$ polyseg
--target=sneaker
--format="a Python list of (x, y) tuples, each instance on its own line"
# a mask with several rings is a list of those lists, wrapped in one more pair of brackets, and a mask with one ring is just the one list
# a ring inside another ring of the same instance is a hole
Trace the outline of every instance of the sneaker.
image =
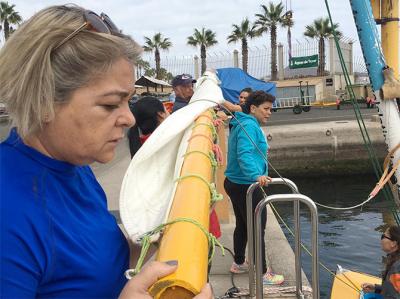
[(242, 264), (237, 264), (234, 262), (233, 261), (232, 265), (230, 269), (230, 273), (231, 272), (236, 274), (245, 273), (249, 271), (249, 266), (247, 261), (246, 261)]
[(263, 285), (281, 285), (284, 281), (284, 276), (282, 275), (277, 274), (270, 272), (268, 272), (264, 274), (263, 279)]

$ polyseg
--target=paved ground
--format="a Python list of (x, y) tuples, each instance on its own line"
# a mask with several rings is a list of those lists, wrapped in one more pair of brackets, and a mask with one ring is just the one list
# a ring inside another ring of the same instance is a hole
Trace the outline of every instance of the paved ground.
[[(337, 110), (336, 106), (324, 107), (312, 107), (309, 112), (303, 112), (300, 114), (294, 114), (291, 109), (278, 110), (277, 112), (274, 112), (268, 122), (268, 126), (280, 125), (287, 124), (297, 124), (317, 122), (351, 120), (355, 119), (354, 111), (351, 105), (345, 105), (341, 107), (341, 110)], [(377, 109), (368, 109), (361, 104), (360, 110), (362, 114), (365, 118), (370, 118), (371, 115), (378, 114)]]

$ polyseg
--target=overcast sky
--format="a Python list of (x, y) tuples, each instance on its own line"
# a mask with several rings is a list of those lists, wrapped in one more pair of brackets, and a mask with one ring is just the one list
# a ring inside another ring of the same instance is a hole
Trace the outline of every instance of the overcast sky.
[[(198, 54), (199, 50), (186, 44), (188, 36), (192, 35), (195, 28), (203, 28), (210, 29), (216, 32), (218, 44), (207, 51), (231, 51), (235, 49), (240, 50), (240, 44), (227, 44), (226, 37), (232, 32), (232, 24), (239, 24), (246, 17), (254, 22), (256, 13), (261, 13), (261, 4), (268, 4), (269, 1), (241, 0), (202, 0), (198, 1), (186, 0), (110, 0), (76, 0), (72, 2), (99, 13), (103, 12), (109, 15), (114, 22), (125, 33), (129, 33), (138, 43), (143, 44), (145, 36), (152, 37), (155, 33), (160, 32), (172, 41), (173, 46), (169, 51), (168, 55), (191, 55)], [(327, 11), (323, 0), (282, 0), (283, 4), (293, 11), (295, 24), (292, 30), (293, 43), (304, 42), (303, 34), (305, 26), (311, 23), (314, 19), (327, 16)], [(357, 35), (350, 7), (349, 0), (329, 0), (333, 21), (339, 23), (341, 29), (345, 36), (358, 41)], [(11, 4), (15, 4), (15, 8), (25, 20), (39, 10), (50, 5), (64, 4), (68, 1), (50, 0), (7, 0)], [(248, 42), (250, 47), (254, 46), (269, 45), (269, 36), (265, 35)], [(286, 36), (285, 31), (281, 29), (278, 34), (278, 42), (286, 43)], [(357, 41), (354, 51), (361, 56)], [(279, 2), (274, 0), (274, 4)]]

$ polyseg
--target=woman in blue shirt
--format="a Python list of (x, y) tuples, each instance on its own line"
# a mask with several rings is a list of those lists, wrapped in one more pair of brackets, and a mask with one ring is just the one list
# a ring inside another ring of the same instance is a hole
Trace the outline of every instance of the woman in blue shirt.
[[(6, 141), (0, 145), (1, 252), (1, 269), (0, 274), (1, 298), (151, 298), (146, 291), (157, 279), (173, 272), (177, 266), (177, 261), (151, 263), (128, 283), (123, 273), (129, 266), (129, 246), (114, 218), (108, 211), (105, 194), (88, 165), (94, 162), (107, 163), (113, 159), (118, 142), (123, 139), (125, 129), (133, 125), (135, 120), (129, 109), (128, 102), (134, 92), (134, 65), (140, 53), (140, 47), (130, 37), (123, 35), (106, 14), (99, 15), (74, 5), (64, 6), (53, 6), (39, 12), (21, 26), (8, 40), (0, 51), (0, 97), (6, 104), (15, 125)], [(197, 298), (211, 298), (211, 291), (207, 286)]]

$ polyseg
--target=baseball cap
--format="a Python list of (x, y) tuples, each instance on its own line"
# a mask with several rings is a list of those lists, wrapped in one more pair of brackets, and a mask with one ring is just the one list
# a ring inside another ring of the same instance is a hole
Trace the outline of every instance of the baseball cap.
[(189, 74), (183, 74), (175, 76), (171, 83), (173, 87), (181, 85), (191, 84), (192, 83), (196, 83), (196, 80), (192, 78), (193, 77)]

